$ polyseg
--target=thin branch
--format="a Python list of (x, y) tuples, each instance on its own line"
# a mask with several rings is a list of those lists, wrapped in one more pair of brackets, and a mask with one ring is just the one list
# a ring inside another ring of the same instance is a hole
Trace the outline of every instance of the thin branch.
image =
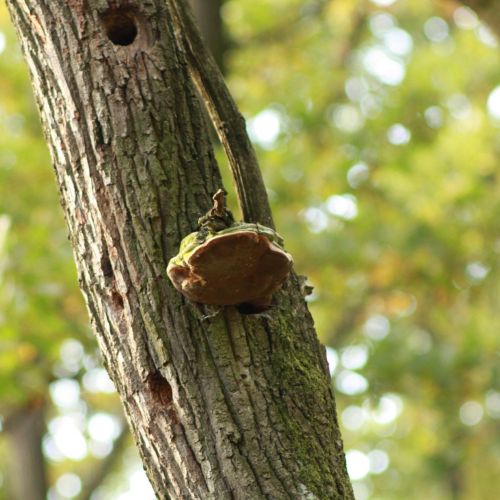
[(245, 122), (226, 86), (222, 75), (213, 58), (205, 46), (187, 3), (177, 0), (167, 0), (167, 4), (178, 27), (175, 35), (181, 49), (185, 52), (191, 76), (203, 100), (227, 156), (235, 182), (243, 218), (247, 222), (258, 222), (270, 227), (274, 228), (271, 211), (262, 176), (254, 150), (247, 134)]
[(211, 52), (217, 64), (224, 74), (224, 54), (228, 45), (222, 20), (221, 15), (222, 0), (189, 0), (192, 9), (194, 13), (199, 27), (204, 40)]

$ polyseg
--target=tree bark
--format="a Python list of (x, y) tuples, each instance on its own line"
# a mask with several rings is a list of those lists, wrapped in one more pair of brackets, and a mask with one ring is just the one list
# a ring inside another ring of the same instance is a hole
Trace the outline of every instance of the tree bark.
[[(353, 498), (345, 464), (324, 349), (319, 343), (297, 279), (293, 275), (275, 298), (274, 307), (264, 315), (243, 315), (234, 307), (221, 308), (213, 314), (183, 298), (166, 279), (165, 268), (183, 236), (196, 228), (196, 219), (211, 207), (211, 195), (222, 185), (193, 81), (193, 63), (182, 40), (186, 5), (180, 0), (149, 0), (120, 2), (101, 0), (7, 0), (27, 60), (57, 178), (82, 288), (105, 364), (117, 388), (147, 472), (158, 498), (228, 499), (295, 498)], [(246, 184), (244, 171), (240, 188), (248, 200), (241, 203), (252, 214), (252, 185)], [(227, 92), (212, 81), (220, 97)]]
[(42, 451), (42, 438), (45, 431), (44, 410), (43, 402), (36, 401), (11, 416), (5, 423), (5, 432), (7, 437), (9, 454), (7, 484), (10, 498), (14, 500), (45, 500), (47, 492), (47, 483), (44, 457)]

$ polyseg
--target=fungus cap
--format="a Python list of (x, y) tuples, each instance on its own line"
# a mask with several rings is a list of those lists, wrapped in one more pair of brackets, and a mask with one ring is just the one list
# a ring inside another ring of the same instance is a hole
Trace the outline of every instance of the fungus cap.
[(200, 233), (192, 233), (183, 239), (178, 255), (171, 259), (167, 268), (167, 274), (176, 288), (191, 301), (214, 305), (229, 305), (252, 304), (258, 307), (264, 307), (270, 304), (272, 294), (279, 289), (289, 273), (292, 265), (292, 258), (282, 247), (282, 239), (275, 231), (259, 224), (238, 223), (224, 230), (208, 234), (204, 240), (200, 242)]

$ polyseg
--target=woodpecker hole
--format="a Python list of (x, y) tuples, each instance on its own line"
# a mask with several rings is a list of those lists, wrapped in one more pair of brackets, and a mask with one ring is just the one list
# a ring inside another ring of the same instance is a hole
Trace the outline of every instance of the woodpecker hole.
[(154, 372), (148, 376), (147, 381), (151, 395), (155, 401), (166, 407), (168, 407), (172, 404), (173, 398), (172, 388), (166, 379), (158, 372)]
[(137, 36), (138, 32), (136, 18), (133, 11), (129, 8), (118, 8), (107, 12), (103, 17), (103, 22), (108, 38), (113, 44), (121, 46), (127, 46), (133, 43)]

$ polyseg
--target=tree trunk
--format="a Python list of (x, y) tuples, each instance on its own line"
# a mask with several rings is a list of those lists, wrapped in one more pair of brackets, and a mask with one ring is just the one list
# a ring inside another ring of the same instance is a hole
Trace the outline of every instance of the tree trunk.
[[(294, 498), (352, 498), (323, 346), (319, 344), (297, 280), (293, 275), (275, 298), (275, 306), (265, 315), (242, 315), (236, 308), (226, 307), (213, 314), (183, 298), (167, 280), (165, 270), (168, 260), (176, 253), (181, 238), (196, 228), (196, 219), (211, 207), (211, 195), (222, 185), (192, 78), (193, 72), (187, 45), (181, 44), (185, 4), (182, 0), (142, 0), (122, 2), (99, 0), (7, 0), (28, 63), (54, 165), (79, 274), (79, 278), (105, 364), (117, 388), (157, 498), (229, 499)], [(238, 188), (243, 195), (242, 205), (247, 218), (264, 207), (252, 204), (252, 190), (262, 197), (260, 185), (249, 185), (242, 170)], [(222, 137), (231, 136), (228, 126), (238, 127), (241, 120), (217, 124)], [(220, 97), (228, 91), (218, 89)]]
[(37, 401), (11, 416), (5, 423), (5, 432), (7, 437), (9, 454), (7, 484), (10, 498), (14, 500), (46, 500), (47, 486), (45, 464), (41, 445), (45, 427), (43, 403)]
[(224, 72), (224, 52), (226, 48), (226, 40), (224, 34), (223, 25), (221, 17), (221, 12), (222, 0), (190, 0), (191, 5), (204, 40), (207, 46), (210, 50), (220, 69)]

